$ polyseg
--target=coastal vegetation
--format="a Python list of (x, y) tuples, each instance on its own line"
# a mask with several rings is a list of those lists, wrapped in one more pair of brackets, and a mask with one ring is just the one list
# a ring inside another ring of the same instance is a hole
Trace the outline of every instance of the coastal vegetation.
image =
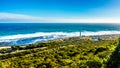
[(81, 39), (77, 37), (71, 37), (73, 38), (59, 39), (53, 40), (45, 42), (32, 44), (25, 46), (11, 46), (11, 48), (5, 49), (1, 49), (0, 52), (0, 68), (111, 68), (115, 66), (118, 67), (120, 62), (118, 61), (120, 57), (120, 39), (110, 40), (104, 40), (94, 41), (91, 39)]

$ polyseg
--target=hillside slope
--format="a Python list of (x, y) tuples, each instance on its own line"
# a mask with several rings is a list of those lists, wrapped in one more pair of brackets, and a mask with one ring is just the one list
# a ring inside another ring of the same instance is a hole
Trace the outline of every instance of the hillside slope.
[[(46, 42), (40, 43), (32, 44), (28, 46), (23, 47), (15, 46), (9, 49), (0, 50), (1, 55), (0, 56), (0, 68), (105, 68), (111, 66), (109, 65), (111, 57), (111, 56), (116, 49), (119, 43), (119, 40), (100, 40), (97, 42), (91, 41), (93, 40), (88, 40), (76, 38), (69, 38), (67, 39), (58, 39)], [(8, 53), (8, 50), (13, 50), (12, 52)]]

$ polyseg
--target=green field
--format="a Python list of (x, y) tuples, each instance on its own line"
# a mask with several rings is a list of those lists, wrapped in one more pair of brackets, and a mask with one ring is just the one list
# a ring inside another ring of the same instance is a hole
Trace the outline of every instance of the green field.
[(60, 39), (58, 39), (46, 42), (41, 43), (31, 44), (27, 46), (23, 47), (17, 46), (12, 46), (11, 49), (1, 49), (0, 52), (0, 68), (111, 68), (115, 67), (115, 68), (119, 67), (119, 62), (120, 64), (119, 57), (120, 52), (119, 45), (119, 41), (118, 39), (114, 40), (100, 40), (97, 42), (95, 42), (91, 40), (76, 38), (72, 37), (74, 38)]

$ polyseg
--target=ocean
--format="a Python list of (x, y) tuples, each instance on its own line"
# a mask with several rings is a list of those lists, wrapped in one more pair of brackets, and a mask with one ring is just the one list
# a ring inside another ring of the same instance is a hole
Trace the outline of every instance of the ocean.
[(55, 39), (60, 38), (72, 37), (76, 37), (79, 36), (79, 35), (81, 31), (81, 34), (86, 36), (91, 35), (96, 35), (113, 34), (120, 34), (120, 24), (103, 24), (97, 23), (99, 24), (91, 23), (0, 23), (0, 45), (26, 45), (39, 42), (42, 42)]

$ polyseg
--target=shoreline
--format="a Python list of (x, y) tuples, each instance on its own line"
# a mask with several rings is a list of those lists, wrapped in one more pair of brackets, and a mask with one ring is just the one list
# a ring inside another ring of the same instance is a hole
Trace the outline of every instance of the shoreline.
[[(82, 37), (83, 39), (88, 39), (88, 38), (99, 37), (100, 39), (102, 39), (102, 40), (114, 40), (120, 38), (120, 34), (90, 35), (89, 36), (82, 35), (81, 37)], [(6, 46), (6, 45), (5, 46), (4, 45), (0, 46), (0, 49), (6, 49), (6, 48), (11, 48), (11, 45), (8, 45)], [(66, 39), (66, 38), (58, 38), (58, 39), (53, 39), (53, 40)], [(27, 46), (27, 45), (19, 45), (20, 47), (24, 47)], [(36, 44), (36, 43), (32, 43), (32, 44)], [(78, 39), (80, 36), (78, 36)], [(44, 42), (47, 42), (47, 41), (44, 41)], [(49, 42), (50, 40), (48, 40)], [(39, 42), (37, 42), (38, 44)], [(68, 37), (71, 38), (71, 37)], [(29, 44), (28, 45), (29, 45)]]

